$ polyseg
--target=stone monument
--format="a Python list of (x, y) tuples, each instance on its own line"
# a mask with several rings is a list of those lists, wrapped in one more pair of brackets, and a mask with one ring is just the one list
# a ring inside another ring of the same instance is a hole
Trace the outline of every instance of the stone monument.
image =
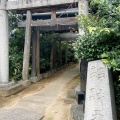
[(117, 120), (116, 116), (116, 112), (114, 96), (113, 85), (110, 72), (109, 71), (106, 65), (103, 64), (101, 60), (96, 60), (98, 61), (93, 61), (88, 63), (87, 83), (86, 90), (85, 110), (85, 113), (84, 120)]

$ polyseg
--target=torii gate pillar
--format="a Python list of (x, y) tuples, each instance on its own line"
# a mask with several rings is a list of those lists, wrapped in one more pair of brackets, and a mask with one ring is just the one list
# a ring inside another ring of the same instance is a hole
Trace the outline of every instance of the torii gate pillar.
[(0, 84), (7, 84), (9, 81), (9, 48), (8, 33), (8, 14), (5, 8), (7, 0), (0, 0)]
[[(78, 4), (79, 14), (79, 15), (84, 14), (82, 15), (88, 16), (89, 13), (88, 8), (89, 8), (88, 5), (88, 1), (86, 0), (79, 0)], [(83, 90), (85, 93), (86, 89), (86, 80), (81, 80), (80, 88), (82, 92)], [(79, 30), (79, 34), (82, 35), (84, 34), (84, 31), (80, 29)]]
[[(82, 15), (88, 16), (89, 12), (88, 11), (89, 7), (88, 6), (88, 0), (79, 0), (78, 3), (78, 5), (79, 15), (84, 14)], [(82, 35), (84, 34), (84, 31), (80, 29), (79, 30), (79, 34)]]

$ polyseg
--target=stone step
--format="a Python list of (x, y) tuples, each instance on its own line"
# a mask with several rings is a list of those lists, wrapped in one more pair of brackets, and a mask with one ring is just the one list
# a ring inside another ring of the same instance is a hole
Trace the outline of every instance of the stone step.
[(76, 103), (76, 100), (75, 99), (67, 98), (68, 97), (64, 98), (64, 103), (68, 104), (72, 104)]
[(76, 90), (72, 89), (70, 90), (69, 90), (66, 96), (68, 98), (70, 98), (75, 99), (76, 97), (75, 91)]
[(83, 106), (84, 105), (71, 105), (70, 110), (70, 116), (71, 114), (70, 119), (73, 120), (84, 120)]
[(6, 97), (17, 93), (23, 90), (24, 88), (25, 90), (25, 86), (24, 86), (20, 83), (16, 83), (18, 84), (14, 84), (10, 86), (6, 87), (0, 88), (0, 96)]

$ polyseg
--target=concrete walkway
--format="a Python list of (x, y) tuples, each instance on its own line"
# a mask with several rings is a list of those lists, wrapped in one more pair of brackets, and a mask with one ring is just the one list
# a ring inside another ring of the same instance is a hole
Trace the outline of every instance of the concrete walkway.
[(55, 101), (57, 100), (57, 98), (62, 90), (65, 86), (68, 83), (77, 75), (79, 74), (79, 66), (78, 64), (76, 65), (71, 65), (74, 67), (68, 67), (71, 69), (66, 69), (64, 73), (61, 74), (56, 77), (56, 80), (55, 80), (48, 85), (46, 87), (39, 91), (35, 93), (28, 96), (23, 97), (14, 105), (9, 108), (7, 108), (7, 107), (0, 110), (0, 120), (41, 120), (43, 118), (44, 114), (45, 111), (47, 107)]

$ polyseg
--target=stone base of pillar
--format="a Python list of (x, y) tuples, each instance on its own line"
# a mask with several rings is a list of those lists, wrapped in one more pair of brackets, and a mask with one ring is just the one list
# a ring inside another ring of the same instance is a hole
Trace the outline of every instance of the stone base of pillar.
[(42, 80), (43, 77), (41, 73), (40, 75), (39, 73), (38, 78), (39, 81)]
[(58, 72), (57, 71), (57, 69), (54, 69), (54, 73)]
[(44, 73), (42, 74), (43, 78), (48, 78), (48, 73)]
[(61, 65), (60, 69), (61, 71), (63, 67)]
[(31, 83), (31, 81), (29, 80), (21, 80), (20, 83), (25, 87), (29, 86)]
[(11, 82), (7, 84), (0, 84), (0, 96), (6, 97), (17, 93), (23, 90), (24, 89), (26, 88), (20, 83), (15, 84), (14, 82)]
[(52, 69), (51, 74), (54, 74), (56, 72), (53, 70)]
[(66, 67), (66, 65), (63, 65), (63, 69), (67, 68)]
[(73, 63), (74, 62), (69, 62), (69, 65), (72, 65)]
[(69, 64), (66, 64), (66, 68), (68, 65)]
[(30, 77), (30, 81), (33, 83), (35, 83), (39, 81), (38, 77), (37, 76), (35, 77)]
[(57, 71), (60, 71), (61, 69), (61, 67), (57, 68)]
[(11, 86), (15, 85), (15, 82), (10, 82), (8, 83), (0, 83), (0, 89), (5, 89)]
[(47, 78), (52, 75), (52, 72), (50, 71), (47, 72), (42, 74), (43, 78)]
[(63, 69), (67, 68), (66, 67), (66, 65), (63, 65)]
[(48, 77), (52, 75), (52, 72), (50, 71), (46, 72), (48, 73)]
[(70, 107), (70, 119), (73, 120), (84, 120), (84, 111), (83, 113), (84, 106), (82, 105), (78, 105), (72, 104)]

